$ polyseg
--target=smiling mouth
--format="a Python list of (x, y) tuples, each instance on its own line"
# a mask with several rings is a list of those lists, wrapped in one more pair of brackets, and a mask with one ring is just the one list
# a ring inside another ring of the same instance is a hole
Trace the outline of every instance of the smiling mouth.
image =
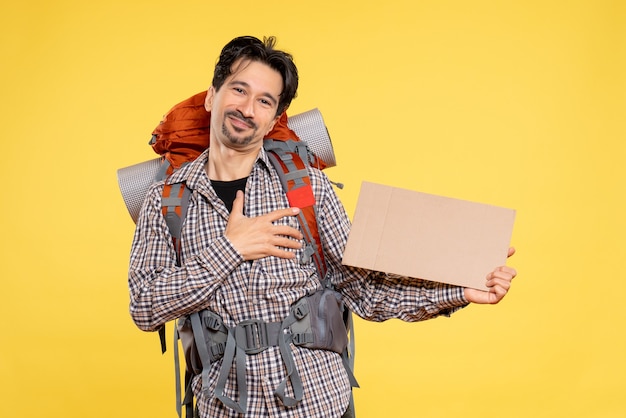
[(227, 114), (227, 116), (233, 125), (234, 128), (239, 129), (252, 128), (256, 128), (256, 125), (250, 120), (249, 119), (237, 114), (233, 112), (231, 112)]

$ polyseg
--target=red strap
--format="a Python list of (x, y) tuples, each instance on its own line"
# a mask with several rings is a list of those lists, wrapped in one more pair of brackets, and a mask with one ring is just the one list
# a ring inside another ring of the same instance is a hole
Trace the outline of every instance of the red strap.
[(291, 207), (305, 208), (306, 207), (315, 205), (315, 198), (311, 186), (307, 184), (308, 185), (291, 190), (286, 193), (289, 203)]

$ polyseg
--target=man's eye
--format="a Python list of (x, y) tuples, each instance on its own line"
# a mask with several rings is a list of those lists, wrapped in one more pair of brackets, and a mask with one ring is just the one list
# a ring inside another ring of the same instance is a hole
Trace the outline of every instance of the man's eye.
[(244, 90), (243, 89), (238, 87), (235, 87), (232, 89), (238, 93), (243, 94), (244, 92)]

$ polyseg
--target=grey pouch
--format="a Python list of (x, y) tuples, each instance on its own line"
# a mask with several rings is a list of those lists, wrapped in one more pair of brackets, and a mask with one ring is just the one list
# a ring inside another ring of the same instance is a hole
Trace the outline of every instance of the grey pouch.
[(292, 342), (296, 345), (314, 349), (321, 349), (330, 350), (341, 354), (347, 346), (348, 342), (347, 328), (344, 319), (345, 308), (340, 293), (330, 289), (323, 289), (301, 299), (290, 308), (296, 322), (291, 324)]

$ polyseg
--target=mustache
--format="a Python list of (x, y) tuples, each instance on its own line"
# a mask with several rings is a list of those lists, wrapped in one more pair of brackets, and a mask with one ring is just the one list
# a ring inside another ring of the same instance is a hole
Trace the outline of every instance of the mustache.
[(236, 118), (242, 121), (247, 124), (250, 128), (252, 128), (256, 129), (257, 127), (254, 121), (250, 118), (244, 116), (241, 112), (236, 110), (231, 110), (233, 111), (227, 111), (225, 114), (226, 117), (231, 117)]

